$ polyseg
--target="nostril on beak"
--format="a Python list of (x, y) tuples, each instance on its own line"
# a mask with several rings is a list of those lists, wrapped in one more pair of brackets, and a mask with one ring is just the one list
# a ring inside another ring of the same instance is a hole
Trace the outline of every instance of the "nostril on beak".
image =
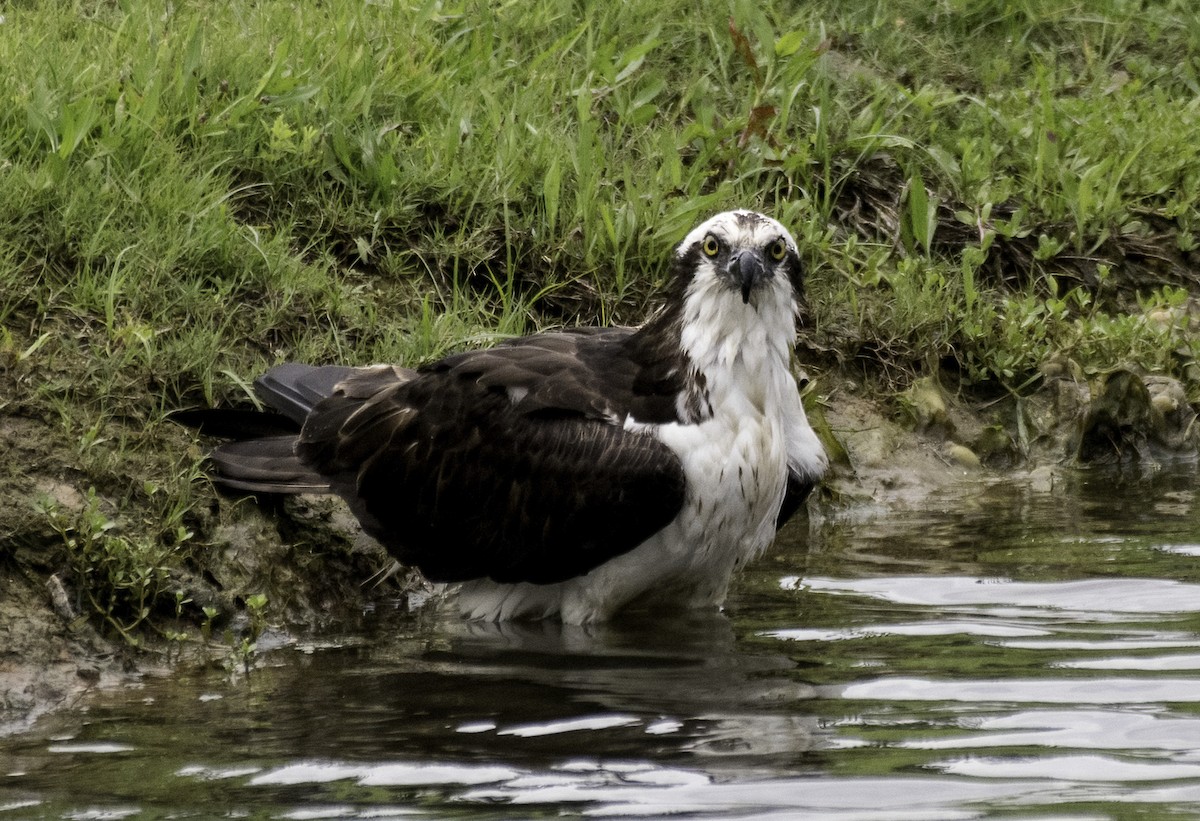
[(754, 287), (766, 277), (766, 268), (760, 256), (750, 251), (741, 251), (730, 260), (728, 271), (734, 281), (739, 283), (744, 305), (748, 303), (750, 294)]

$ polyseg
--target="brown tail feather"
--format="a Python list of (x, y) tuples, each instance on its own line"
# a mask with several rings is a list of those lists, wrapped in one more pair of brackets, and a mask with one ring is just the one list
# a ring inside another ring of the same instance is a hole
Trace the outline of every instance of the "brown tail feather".
[(253, 492), (288, 494), (322, 494), (331, 492), (328, 481), (317, 473), (303, 466), (294, 453), (296, 436), (288, 435), (225, 443), (217, 448), (209, 455), (210, 475), (215, 483), (231, 488)]

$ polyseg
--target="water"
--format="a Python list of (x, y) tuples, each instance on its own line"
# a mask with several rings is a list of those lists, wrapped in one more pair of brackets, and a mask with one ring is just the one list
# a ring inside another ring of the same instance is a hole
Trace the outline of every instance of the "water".
[(1200, 510), (1194, 469), (1152, 471), (1129, 481), (1110, 473), (1072, 473), (1050, 487), (1028, 482), (974, 483), (939, 493), (912, 510), (852, 503), (815, 520), (808, 550), (798, 528), (740, 579), (727, 613), (638, 619), (595, 629), (469, 625), (437, 614), (376, 613), (363, 633), (274, 649), (247, 682), (216, 667), (188, 668), (130, 690), (95, 694), (82, 710), (44, 718), (30, 732), (0, 740), (0, 818), (605, 818), (869, 819), (1052, 818), (1093, 819), (1200, 815)]

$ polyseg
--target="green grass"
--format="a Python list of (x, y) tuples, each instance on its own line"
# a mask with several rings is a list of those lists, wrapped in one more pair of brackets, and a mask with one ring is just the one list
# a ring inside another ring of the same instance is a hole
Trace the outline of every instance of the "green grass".
[(462, 346), (560, 324), (638, 321), (661, 284), (668, 248), (704, 215), (734, 205), (767, 210), (795, 229), (810, 264), (808, 352), (825, 351), (817, 367), (853, 366), (895, 388), (937, 369), (978, 393), (1031, 390), (1045, 358), (1064, 353), (1092, 373), (1128, 363), (1181, 377), (1193, 401), (1200, 399), (1187, 299), (1198, 287), (1195, 252), (1200, 236), (1200, 22), (1185, 0), (900, 0), (867, 4), (639, 1), (593, 7), (567, 2), (261, 2), (250, 4), (115, 2), (12, 4), (0, 29), (0, 308), (0, 412), (52, 420), (72, 448), (66, 471), (78, 483), (147, 509), (147, 495), (127, 488), (132, 458), (173, 510), (172, 533), (210, 498), (190, 481), (199, 452), (162, 453), (163, 414), (185, 406), (246, 403), (252, 377), (277, 360), (421, 362)]

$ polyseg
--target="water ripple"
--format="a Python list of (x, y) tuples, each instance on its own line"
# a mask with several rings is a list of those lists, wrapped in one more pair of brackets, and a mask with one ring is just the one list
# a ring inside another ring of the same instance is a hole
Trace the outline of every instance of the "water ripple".
[(1077, 755), (1022, 757), (970, 757), (929, 764), (930, 768), (949, 774), (980, 778), (1013, 779), (1043, 779), (1080, 782), (1125, 782), (1173, 780), (1189, 778), (1200, 778), (1200, 764), (1138, 761), (1107, 756), (1081, 754)]
[(849, 700), (1069, 704), (1089, 705), (1194, 703), (1200, 700), (1200, 678), (1059, 678), (976, 680), (942, 680), (915, 678), (887, 677), (828, 688), (828, 695)]
[(1046, 710), (1023, 711), (1004, 715), (974, 716), (961, 722), (962, 732), (931, 738), (910, 738), (900, 742), (898, 746), (911, 749), (943, 750), (947, 749), (1047, 747), (1057, 749), (1138, 751), (1153, 749), (1169, 752), (1194, 753), (1200, 744), (1200, 718), (1121, 710)]
[(805, 589), (822, 593), (865, 596), (898, 604), (940, 608), (1003, 605), (1034, 609), (1048, 613), (1068, 613), (1074, 617), (1092, 617), (1106, 622), (1132, 614), (1200, 613), (1200, 585), (1167, 579), (1139, 578), (1102, 578), (1061, 582), (1023, 582), (1000, 578), (925, 576), (874, 577), (859, 579), (784, 577), (780, 584), (785, 589)]

